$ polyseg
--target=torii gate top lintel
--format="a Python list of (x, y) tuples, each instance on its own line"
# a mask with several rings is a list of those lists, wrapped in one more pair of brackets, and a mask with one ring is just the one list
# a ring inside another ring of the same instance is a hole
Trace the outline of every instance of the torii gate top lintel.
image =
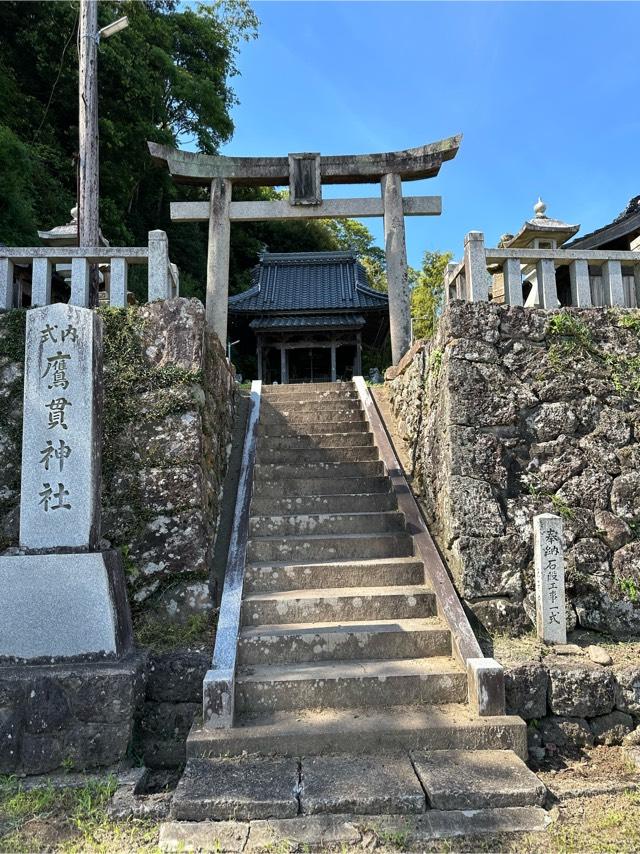
[[(166, 166), (176, 183), (210, 186), (210, 201), (173, 202), (170, 208), (172, 221), (209, 221), (206, 312), (208, 323), (218, 336), (222, 344), (226, 344), (230, 228), (231, 222), (323, 217), (330, 218), (372, 216), (383, 216), (392, 354), (393, 363), (397, 364), (410, 345), (410, 297), (404, 223), (404, 216), (432, 216), (441, 214), (441, 198), (437, 196), (418, 196), (403, 198), (402, 182), (434, 177), (439, 173), (442, 163), (454, 159), (462, 139), (462, 134), (411, 149), (377, 154), (323, 156), (318, 153), (291, 153), (285, 157), (231, 157), (188, 152), (148, 141), (149, 152), (155, 162)], [(380, 183), (381, 198), (322, 200), (322, 184), (363, 184)], [(256, 186), (289, 186), (289, 198), (267, 201), (232, 201), (233, 185)]]
[(461, 134), (455, 136), (414, 148), (394, 152), (354, 155), (334, 155), (322, 156), (317, 154), (291, 155), (283, 157), (231, 157), (220, 155), (209, 155), (180, 150), (148, 141), (148, 147), (153, 160), (166, 166), (176, 182), (208, 186), (214, 178), (230, 179), (235, 184), (249, 186), (272, 186), (289, 184), (290, 175), (290, 157), (318, 158), (321, 182), (327, 184), (378, 183), (384, 175), (393, 174), (404, 180), (415, 180), (436, 177), (443, 162), (453, 159), (457, 154), (462, 138)]

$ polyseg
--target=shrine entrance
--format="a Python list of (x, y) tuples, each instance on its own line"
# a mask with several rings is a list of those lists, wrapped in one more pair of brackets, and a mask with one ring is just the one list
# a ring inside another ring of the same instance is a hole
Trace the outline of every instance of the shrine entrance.
[(258, 334), (258, 377), (266, 383), (319, 383), (351, 380), (353, 376), (361, 374), (361, 341), (359, 332), (328, 336), (315, 333), (313, 338), (302, 335), (290, 335), (277, 338)]

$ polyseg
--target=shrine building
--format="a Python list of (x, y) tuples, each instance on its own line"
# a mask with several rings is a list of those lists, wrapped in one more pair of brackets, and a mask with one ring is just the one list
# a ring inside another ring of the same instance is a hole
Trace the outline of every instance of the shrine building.
[(257, 357), (257, 378), (269, 383), (316, 382), (346, 380), (362, 373), (362, 347), (382, 348), (389, 334), (389, 309), (388, 296), (370, 287), (364, 268), (353, 251), (304, 253), (264, 253), (253, 272), (252, 287), (228, 300), (231, 339), (237, 339), (238, 350), (247, 354), (255, 352)]

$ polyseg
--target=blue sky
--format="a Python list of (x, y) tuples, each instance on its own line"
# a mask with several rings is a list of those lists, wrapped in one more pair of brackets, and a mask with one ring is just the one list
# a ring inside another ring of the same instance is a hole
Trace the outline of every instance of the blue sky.
[[(261, 23), (259, 40), (243, 46), (234, 87), (241, 103), (234, 108), (235, 136), (221, 153), (243, 155), (282, 155), (288, 152), (315, 150), (324, 154), (359, 153), (407, 148), (462, 132), (465, 136), (457, 159), (443, 165), (438, 178), (405, 185), (405, 194), (442, 194), (443, 216), (407, 219), (408, 262), (417, 267), (424, 249), (451, 250), (459, 258), (466, 231), (483, 230), (490, 246), (505, 232), (514, 232), (529, 216), (539, 193), (548, 204), (548, 215), (582, 225), (583, 233), (611, 221), (640, 190), (640, 3), (602, 3), (254, 2)], [(378, 186), (324, 188), (325, 196), (378, 194)], [(366, 220), (378, 240), (382, 234), (380, 220)]]

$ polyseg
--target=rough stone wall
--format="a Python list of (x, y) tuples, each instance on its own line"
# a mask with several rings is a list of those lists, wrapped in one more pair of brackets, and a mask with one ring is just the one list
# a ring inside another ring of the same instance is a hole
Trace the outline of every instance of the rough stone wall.
[(640, 737), (640, 666), (630, 664), (606, 666), (591, 662), (582, 649), (576, 647), (574, 655), (537, 655), (534, 659), (513, 664), (505, 663), (505, 686), (507, 713), (519, 715), (529, 723), (528, 736), (530, 752), (539, 759), (549, 752), (569, 746), (582, 747), (597, 744), (618, 744), (628, 738)]
[(61, 767), (77, 769), (113, 765), (124, 757), (130, 745), (135, 717), (139, 712), (144, 695), (145, 659), (144, 655), (132, 655), (119, 662), (90, 662), (54, 665), (0, 666), (0, 774), (43, 774)]
[[(102, 533), (109, 545), (123, 549), (132, 603), (144, 603), (154, 594), (170, 615), (188, 601), (197, 609), (208, 598), (208, 580), (232, 425), (235, 382), (217, 338), (206, 329), (203, 305), (199, 301), (180, 298), (134, 308), (100, 310), (105, 326), (105, 428), (103, 446)], [(0, 552), (17, 547), (19, 528), (19, 496), (24, 336), (24, 311), (0, 312)]]
[(460, 593), (488, 629), (516, 633), (530, 629), (534, 608), (532, 518), (540, 512), (554, 512), (564, 517), (569, 628), (576, 626), (619, 634), (640, 634), (640, 311), (566, 309), (550, 312), (480, 303), (454, 302), (443, 312), (434, 341), (417, 344), (387, 376), (391, 404), (414, 460), (414, 475), (433, 534), (446, 557)]

